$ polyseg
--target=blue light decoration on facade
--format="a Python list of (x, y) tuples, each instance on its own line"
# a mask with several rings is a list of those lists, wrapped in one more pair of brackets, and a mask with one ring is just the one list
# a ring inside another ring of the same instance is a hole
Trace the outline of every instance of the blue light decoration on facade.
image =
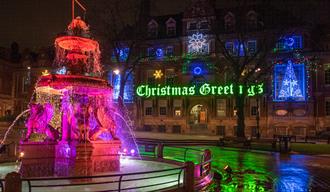
[[(123, 48), (117, 48), (115, 49), (117, 52), (119, 59), (120, 62), (125, 62), (127, 60), (129, 53), (129, 48), (127, 47)], [(114, 51), (112, 55), (112, 60), (115, 61), (116, 59), (116, 55), (115, 57)]]
[(291, 60), (287, 60), (289, 61), (285, 64), (276, 64), (274, 67), (274, 91), (273, 96), (274, 96), (273, 100), (276, 101), (306, 101), (306, 81), (305, 68), (305, 64), (300, 63), (298, 64), (293, 64)]
[(276, 49), (279, 51), (290, 51), (300, 49), (304, 48), (303, 47), (303, 40), (301, 35), (294, 35), (290, 36), (287, 36), (283, 38), (281, 38), (278, 42), (276, 46)]
[(200, 76), (204, 75), (207, 71), (207, 67), (204, 61), (198, 60), (195, 60), (191, 61), (189, 65), (189, 69), (190, 73), (194, 76)]
[(157, 48), (156, 51), (155, 55), (157, 59), (160, 59), (164, 57), (164, 52), (162, 48)]
[(203, 72), (202, 71), (201, 67), (197, 66), (195, 67), (194, 67), (193, 72), (194, 73), (192, 74), (199, 75)]
[[(126, 81), (124, 89), (124, 103), (132, 103), (133, 101), (135, 91), (134, 90), (134, 82), (133, 75), (130, 73)], [(108, 79), (111, 83), (112, 81), (113, 89), (113, 98), (114, 102), (117, 102), (118, 100), (120, 88), (121, 75), (119, 74), (115, 74), (111, 72), (111, 75), (110, 73)]]
[(201, 54), (208, 54), (209, 52), (209, 47), (208, 36), (204, 34), (200, 33), (196, 32), (198, 33), (193, 34), (190, 36), (188, 36), (188, 53)]
[(241, 57), (245, 56), (245, 53), (243, 44), (241, 43), (239, 46), (239, 56)]

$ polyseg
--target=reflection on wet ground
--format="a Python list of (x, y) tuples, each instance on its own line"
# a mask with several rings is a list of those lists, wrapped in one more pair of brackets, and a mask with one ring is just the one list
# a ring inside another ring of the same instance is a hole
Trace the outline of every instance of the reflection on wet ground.
[[(330, 158), (325, 157), (321, 157), (301, 155), (283, 155), (277, 153), (241, 151), (233, 149), (207, 146), (201, 148), (208, 148), (212, 151), (213, 159), (212, 165), (214, 170), (217, 170), (222, 173), (222, 178), (220, 182), (220, 186), (215, 183), (209, 189), (209, 191), (224, 191), (228, 192), (235, 191), (261, 191), (296, 192), (315, 191), (319, 192), (326, 191), (330, 191)], [(223, 168), (228, 164), (232, 170), (231, 174), (226, 173)]]

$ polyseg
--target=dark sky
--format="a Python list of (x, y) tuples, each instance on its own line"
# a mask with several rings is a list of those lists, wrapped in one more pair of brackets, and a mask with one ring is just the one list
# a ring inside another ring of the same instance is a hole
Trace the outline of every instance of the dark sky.
[[(27, 48), (36, 49), (40, 47), (52, 45), (55, 35), (64, 31), (71, 19), (71, 0), (0, 0), (0, 47), (10, 47), (11, 42), (15, 41), (19, 43), (21, 49)], [(268, 1), (275, 6), (280, 6), (293, 12), (298, 12), (305, 17), (314, 18), (311, 23), (319, 22), (322, 17), (326, 22), (330, 23), (329, 4), (330, 0), (273, 0), (275, 1)], [(151, 4), (151, 14), (154, 15), (170, 14), (184, 11), (185, 7), (189, 5), (190, 0), (150, 0)], [(221, 8), (229, 6), (235, 0), (219, 0), (216, 7)], [(100, 2), (102, 0), (78, 0), (82, 3), (86, 5), (88, 13), (88, 7), (92, 4)], [(136, 0), (122, 0), (123, 3)], [(249, 4), (253, 2), (253, 0), (248, 0)], [(283, 6), (284, 1), (287, 5)], [(114, 0), (107, 0), (110, 2)]]
[[(64, 31), (71, 18), (71, 0), (0, 0), (0, 47), (9, 47), (12, 41), (18, 42), (21, 48), (27, 48), (36, 49), (43, 46), (47, 46), (52, 44), (55, 36), (60, 32)], [(181, 11), (185, 7), (187, 0), (151, 0), (152, 10), (158, 14), (175, 13)], [(85, 4), (97, 2), (99, 0), (81, 0), (79, 1)]]

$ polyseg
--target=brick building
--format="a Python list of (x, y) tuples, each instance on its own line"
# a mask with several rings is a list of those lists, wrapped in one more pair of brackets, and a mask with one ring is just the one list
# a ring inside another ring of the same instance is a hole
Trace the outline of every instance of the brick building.
[[(287, 8), (258, 6), (258, 4), (249, 5), (241, 12), (234, 7), (215, 8), (215, 1), (203, 0), (193, 0), (184, 12), (176, 14), (150, 17), (146, 25), (148, 39), (140, 45), (140, 52), (149, 57), (154, 58), (139, 63), (134, 75), (134, 83), (126, 84), (127, 91), (131, 93), (140, 85), (159, 86), (177, 85), (181, 86), (190, 85), (200, 85), (204, 83), (225, 83), (231, 74), (219, 73), (215, 70), (215, 54), (219, 54), (215, 48), (217, 44), (216, 37), (211, 31), (212, 25), (219, 25), (225, 42), (225, 47), (229, 53), (240, 57), (242, 47), (246, 48), (246, 53), (253, 53), (257, 51), (261, 43), (258, 37), (267, 31), (278, 29), (282, 26), (290, 26), (290, 33), (281, 36), (275, 46), (276, 56), (269, 58), (269, 62), (274, 62), (272, 70), (265, 82), (266, 92), (260, 96), (246, 98), (245, 107), (245, 133), (249, 136), (256, 136), (258, 130), (262, 137), (271, 137), (275, 134), (286, 134), (300, 136), (312, 136), (329, 129), (330, 111), (330, 53), (328, 24), (324, 18), (320, 18), (318, 23), (310, 25), (300, 21), (299, 13), (292, 14)], [(236, 117), (235, 102), (232, 96), (206, 96), (202, 95), (186, 96), (178, 96), (140, 97), (137, 93), (127, 105), (133, 116), (136, 129), (144, 131), (191, 134), (206, 134), (228, 136), (236, 136)], [(248, 29), (246, 43), (238, 45), (235, 36), (236, 19), (238, 14), (243, 14), (246, 19), (243, 25)], [(113, 73), (112, 82), (116, 90), (116, 75)], [(196, 47), (192, 44), (195, 40), (200, 40), (201, 45)], [(121, 56), (125, 58), (127, 50), (121, 50)], [(306, 61), (297, 59), (299, 55), (310, 60)], [(309, 63), (313, 60), (313, 68)]]

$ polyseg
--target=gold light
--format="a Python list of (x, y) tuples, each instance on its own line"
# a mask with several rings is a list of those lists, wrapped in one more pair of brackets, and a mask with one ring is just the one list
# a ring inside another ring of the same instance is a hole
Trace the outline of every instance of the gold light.
[(50, 74), (48, 70), (46, 68), (46, 70), (42, 72), (42, 76), (46, 76)]
[(155, 70), (154, 74), (152, 75), (156, 78), (154, 79), (158, 79), (162, 78), (163, 75), (162, 70)]

